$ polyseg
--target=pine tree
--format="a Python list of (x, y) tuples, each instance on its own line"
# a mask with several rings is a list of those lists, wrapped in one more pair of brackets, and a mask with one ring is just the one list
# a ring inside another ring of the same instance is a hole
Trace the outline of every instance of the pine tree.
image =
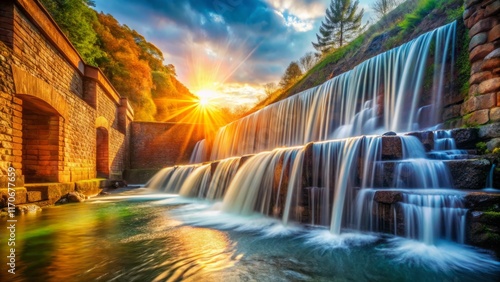
[(320, 27), (319, 34), (316, 34), (318, 43), (312, 43), (315, 49), (323, 53), (327, 52), (333, 48), (339, 48), (354, 38), (364, 27), (362, 27), (361, 22), (364, 13), (364, 9), (361, 9), (358, 13), (358, 7), (359, 1), (357, 0), (353, 2), (350, 0), (331, 0), (330, 6), (326, 11), (326, 16)]

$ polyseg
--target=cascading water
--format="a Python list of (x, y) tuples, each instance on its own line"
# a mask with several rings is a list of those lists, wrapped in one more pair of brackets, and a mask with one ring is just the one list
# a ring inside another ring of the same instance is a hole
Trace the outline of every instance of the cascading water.
[[(333, 78), (321, 85), (274, 104), (221, 128), (217, 133), (212, 148), (210, 160), (215, 160), (255, 153), (281, 147), (301, 145), (311, 142), (338, 138), (381, 133), (388, 131), (402, 132), (433, 127), (440, 122), (441, 104), (441, 97), (445, 87), (444, 83), (445, 73), (452, 73), (453, 64), (456, 23), (454, 22), (423, 35), (401, 46), (367, 60), (349, 71)], [(422, 93), (424, 82), (431, 85), (425, 95)]]
[[(168, 187), (160, 189), (186, 196), (222, 200), (221, 211), (244, 216), (258, 213), (279, 219), (285, 227), (294, 222), (327, 227), (331, 234), (339, 235), (346, 229), (377, 232), (386, 232), (432, 244), (442, 239), (464, 243), (465, 210), (463, 206), (461, 193), (453, 192), (448, 170), (443, 160), (452, 158), (465, 152), (457, 150), (449, 131), (432, 131), (434, 147), (425, 148), (417, 137), (409, 135), (376, 136), (385, 131), (405, 132), (426, 128), (435, 129), (440, 120), (445, 73), (452, 69), (456, 23), (451, 23), (419, 37), (403, 45), (364, 62), (353, 69), (330, 80), (321, 85), (269, 106), (220, 129), (212, 147), (210, 160), (220, 160), (211, 164), (166, 169), (147, 186)], [(207, 150), (207, 142), (201, 141), (191, 161), (200, 161)], [(428, 96), (422, 93), (424, 84), (428, 86)], [(190, 176), (186, 178), (181, 170), (189, 171)], [(231, 157), (255, 154), (241, 159)]]

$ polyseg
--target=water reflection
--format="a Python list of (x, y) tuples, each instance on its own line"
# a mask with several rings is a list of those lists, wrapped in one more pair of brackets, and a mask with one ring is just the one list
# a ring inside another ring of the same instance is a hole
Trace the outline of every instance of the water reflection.
[[(340, 236), (332, 235), (326, 228), (305, 228), (283, 226), (282, 222), (263, 217), (241, 218), (218, 212), (218, 205), (198, 201), (186, 205), (186, 199), (171, 196), (127, 195), (100, 198), (86, 203), (48, 208), (35, 215), (17, 217), (16, 275), (7, 277), (5, 267), (0, 274), (1, 281), (274, 281), (415, 281), (415, 277), (422, 277), (423, 281), (495, 281), (500, 273), (500, 264), (486, 255), (481, 256), (471, 249), (466, 258), (460, 253), (462, 249), (457, 249), (453, 259), (461, 258), (460, 263), (456, 263), (450, 268), (445, 262), (438, 270), (425, 264), (416, 264), (413, 260), (399, 259), (411, 253), (397, 247), (409, 245), (403, 240), (399, 245), (378, 235), (344, 234)], [(0, 249), (3, 266), (6, 262), (7, 244), (1, 243)], [(480, 258), (479, 268), (470, 262)], [(5, 220), (1, 220), (1, 228), (5, 231)], [(428, 261), (420, 253), (418, 259)], [(448, 253), (444, 245), (440, 252)]]

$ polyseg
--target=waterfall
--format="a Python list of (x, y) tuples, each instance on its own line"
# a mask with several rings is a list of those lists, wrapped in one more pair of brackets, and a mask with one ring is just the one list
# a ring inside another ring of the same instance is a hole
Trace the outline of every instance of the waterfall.
[(206, 149), (206, 140), (202, 140), (197, 142), (194, 148), (190, 158), (190, 163), (193, 164), (199, 163), (204, 162), (207, 154)]
[[(224, 126), (217, 132), (209, 159), (214, 160), (271, 150), (275, 148), (302, 145), (309, 142), (380, 133), (387, 131), (404, 132), (434, 127), (440, 122), (445, 73), (452, 73), (456, 26), (454, 22), (422, 35), (401, 46), (376, 56), (318, 86), (266, 107), (248, 116)], [(426, 93), (422, 93), (425, 85), (429, 85)]]
[[(201, 162), (210, 150), (212, 163), (177, 167), (164, 169), (147, 184), (151, 187), (188, 197), (204, 198), (214, 201), (222, 201), (220, 209), (224, 212), (247, 216), (255, 213), (276, 218), (285, 226), (296, 223), (327, 227), (333, 235), (339, 235), (347, 228), (361, 231), (386, 232), (432, 244), (442, 239), (464, 243), (465, 217), (462, 194), (451, 192), (452, 185), (449, 172), (444, 160), (457, 158), (466, 153), (457, 149), (450, 131), (439, 130), (445, 74), (453, 71), (456, 23), (451, 23), (421, 36), (399, 47), (376, 56), (318, 86), (271, 105), (218, 130), (211, 148), (204, 140), (197, 144), (190, 162)], [(423, 129), (430, 130), (424, 133), (403, 133)], [(382, 135), (386, 131), (399, 132)]]
[(484, 188), (491, 188), (495, 187), (493, 185), (494, 174), (496, 166), (496, 164), (494, 163), (491, 168), (488, 174), (487, 180), (486, 183), (486, 187)]

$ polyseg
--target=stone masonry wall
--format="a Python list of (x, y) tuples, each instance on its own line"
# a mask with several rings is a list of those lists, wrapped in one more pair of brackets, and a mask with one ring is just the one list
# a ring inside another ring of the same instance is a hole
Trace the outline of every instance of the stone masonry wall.
[(203, 125), (195, 124), (156, 123), (156, 122), (133, 122), (131, 128), (131, 169), (146, 169), (161, 168), (172, 165), (188, 163), (196, 142), (204, 138)]
[(462, 106), (463, 122), (467, 125), (473, 126), (480, 125), (492, 122), (500, 122), (500, 0), (467, 0), (465, 4), (465, 9), (463, 17), (466, 26), (469, 30), (470, 43), (469, 46), (469, 58), (471, 65), (471, 76), (469, 81), (470, 85), (468, 96)]
[(0, 149), (1, 153), (0, 166), (0, 188), (7, 186), (7, 169), (11, 165), (17, 169), (19, 182), (17, 186), (23, 186), (23, 175), (29, 175), (28, 182), (74, 182), (96, 177), (97, 144), (97, 128), (104, 125), (109, 137), (108, 149), (110, 177), (121, 178), (121, 172), (128, 167), (128, 137), (126, 133), (133, 117), (133, 112), (125, 99), (121, 98), (98, 69), (87, 66), (64, 35), (38, 1), (14, 0), (5, 0), (0, 2)]

